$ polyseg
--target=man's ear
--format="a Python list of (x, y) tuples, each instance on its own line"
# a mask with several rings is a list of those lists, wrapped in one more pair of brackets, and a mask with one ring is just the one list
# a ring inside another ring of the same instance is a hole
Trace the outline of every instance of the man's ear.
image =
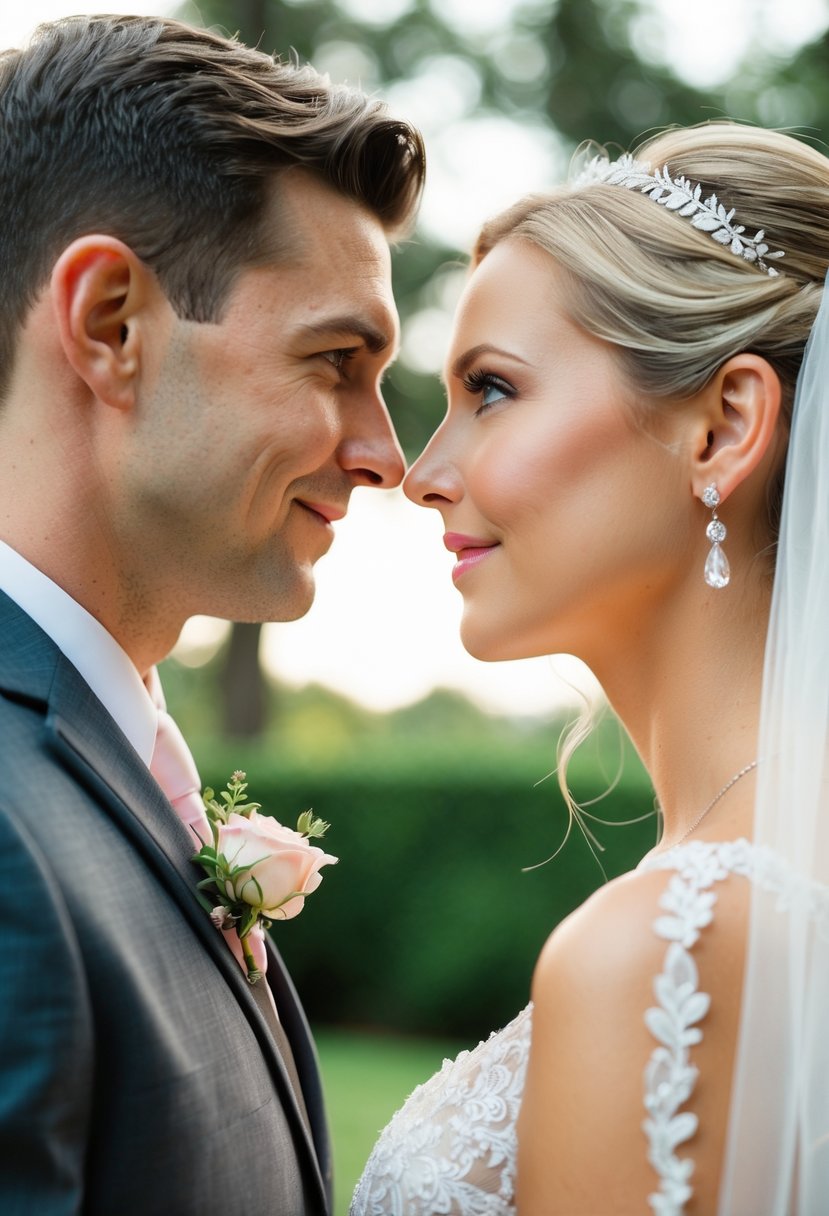
[(781, 387), (778, 375), (767, 360), (757, 355), (742, 352), (725, 362), (699, 395), (694, 425), (691, 476), (693, 493), (699, 498), (707, 485), (716, 484), (722, 502), (774, 451), (781, 401)]
[(101, 402), (118, 409), (129, 409), (134, 402), (141, 351), (140, 317), (149, 297), (151, 273), (130, 248), (116, 238), (97, 234), (80, 237), (67, 247), (54, 265), (51, 278), (51, 292), (60, 340), (68, 363)]

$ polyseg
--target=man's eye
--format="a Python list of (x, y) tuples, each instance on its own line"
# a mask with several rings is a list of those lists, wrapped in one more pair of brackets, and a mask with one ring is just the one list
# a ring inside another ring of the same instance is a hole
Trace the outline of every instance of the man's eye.
[(357, 348), (338, 348), (330, 351), (322, 352), (322, 357), (329, 361), (336, 370), (342, 371), (347, 363), (354, 357)]

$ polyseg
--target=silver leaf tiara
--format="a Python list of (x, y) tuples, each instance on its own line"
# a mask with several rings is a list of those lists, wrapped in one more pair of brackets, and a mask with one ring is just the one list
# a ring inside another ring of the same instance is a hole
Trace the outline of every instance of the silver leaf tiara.
[(767, 262), (785, 257), (784, 251), (770, 251), (764, 240), (764, 229), (758, 230), (753, 237), (746, 236), (744, 226), (734, 222), (734, 209), (727, 210), (714, 193), (703, 201), (701, 184), (694, 185), (684, 176), (672, 178), (666, 165), (652, 173), (650, 165), (636, 160), (629, 154), (623, 154), (616, 162), (600, 155), (593, 158), (570, 184), (574, 190), (598, 182), (638, 190), (670, 211), (689, 219), (693, 226), (707, 233), (717, 242), (770, 276), (778, 276), (780, 272)]

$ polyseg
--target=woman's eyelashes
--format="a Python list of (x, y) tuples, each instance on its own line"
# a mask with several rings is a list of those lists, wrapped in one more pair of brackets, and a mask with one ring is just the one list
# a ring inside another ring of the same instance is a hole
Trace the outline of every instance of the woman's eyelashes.
[(468, 372), (463, 381), (464, 388), (471, 396), (480, 398), (480, 404), (475, 414), (482, 413), (503, 401), (511, 399), (515, 396), (515, 388), (499, 376), (483, 369)]

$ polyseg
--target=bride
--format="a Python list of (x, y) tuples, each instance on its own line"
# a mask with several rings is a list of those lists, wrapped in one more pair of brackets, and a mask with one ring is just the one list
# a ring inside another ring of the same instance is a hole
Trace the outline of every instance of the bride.
[(661, 134), (619, 161), (596, 157), (564, 188), (523, 200), (484, 226), (457, 319), (447, 368), (448, 414), (406, 479), (408, 497), (441, 513), (464, 606), (462, 638), (471, 654), (488, 661), (569, 651), (591, 665), (652, 776), (664, 820), (662, 840), (633, 873), (607, 884), (552, 933), (536, 966), (531, 1005), (511, 1024), (417, 1089), (380, 1138), (353, 1199), (352, 1216), (598, 1216), (633, 1213), (781, 1216), (826, 1212), (829, 1199), (829, 816), (823, 812), (829, 787), (829, 412), (829, 300), (820, 308), (829, 257), (829, 161), (808, 145), (778, 133), (719, 122)]

